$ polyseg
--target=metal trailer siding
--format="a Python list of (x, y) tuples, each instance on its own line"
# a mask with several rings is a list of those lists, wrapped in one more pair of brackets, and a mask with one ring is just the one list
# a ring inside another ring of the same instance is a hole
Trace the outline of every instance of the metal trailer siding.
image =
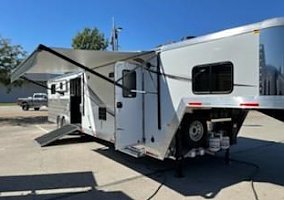
[(57, 117), (60, 116), (65, 116), (65, 119), (69, 121), (66, 121), (69, 123), (70, 116), (70, 112), (69, 105), (70, 99), (49, 99), (48, 102), (48, 121), (55, 123), (57, 123)]
[[(146, 138), (147, 146), (152, 149), (156, 149), (157, 152), (163, 159), (186, 109), (186, 103), (182, 102), (183, 98), (198, 98), (203, 99), (209, 97), (222, 98), (220, 97), (249, 96), (253, 96), (258, 95), (259, 87), (259, 69), (258, 65), (259, 55), (259, 34), (254, 32), (251, 32), (198, 44), (184, 46), (161, 52), (161, 70), (163, 73), (173, 75), (172, 77), (166, 76), (161, 76), (161, 114), (162, 130), (157, 129), (157, 116), (154, 112), (158, 111), (153, 107), (158, 105), (156, 103), (156, 98), (149, 95), (146, 99)], [(192, 68), (198, 65), (222, 62), (233, 62), (234, 78), (234, 85), (233, 90), (230, 94), (206, 95), (197, 95), (192, 92)], [(154, 86), (150, 86), (151, 82), (149, 80), (148, 90), (152, 90)], [(183, 77), (184, 79), (172, 78), (175, 77)]]
[(284, 32), (284, 26), (280, 26), (278, 27), (273, 27), (261, 30), (260, 33), (260, 44), (259, 48), (260, 56), (259, 62), (260, 74), (259, 82), (260, 86), (259, 95), (276, 96), (280, 96), (284, 95), (284, 36), (283, 38)]
[[(109, 141), (114, 142), (115, 124), (114, 101), (115, 101), (114, 96), (114, 85), (107, 83), (102, 79), (100, 79), (88, 72), (85, 72), (84, 81), (85, 79), (84, 90), (84, 115), (82, 119), (82, 128), (87, 134)], [(108, 65), (110, 66), (105, 66), (101, 68), (93, 69), (97, 72), (100, 73), (109, 78), (112, 79), (112, 75), (114, 71), (114, 65)]]

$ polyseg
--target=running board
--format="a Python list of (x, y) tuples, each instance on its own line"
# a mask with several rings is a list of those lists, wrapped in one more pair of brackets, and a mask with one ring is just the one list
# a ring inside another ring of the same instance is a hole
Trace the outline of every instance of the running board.
[(127, 146), (119, 151), (123, 151), (122, 152), (137, 158), (144, 156), (145, 156), (145, 149), (143, 145), (130, 145), (132, 146)]
[(72, 124), (68, 124), (58, 129), (52, 131), (46, 134), (35, 139), (40, 145), (42, 147), (47, 145), (68, 134), (72, 133), (81, 129), (76, 125)]

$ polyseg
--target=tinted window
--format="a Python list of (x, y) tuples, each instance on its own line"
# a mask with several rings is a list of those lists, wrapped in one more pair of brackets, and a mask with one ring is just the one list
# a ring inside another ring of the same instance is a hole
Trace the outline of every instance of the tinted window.
[(61, 81), (60, 86), (60, 90), (64, 89), (63, 88), (63, 83)]
[(70, 95), (73, 96), (81, 96), (81, 78), (74, 78), (76, 79), (72, 79), (70, 82)]
[(223, 63), (219, 63), (204, 65), (194, 67), (192, 71), (192, 88), (194, 93), (206, 94), (223, 93), (229, 93), (232, 91), (233, 87), (233, 64), (230, 62), (227, 62)]
[(209, 78), (210, 74), (210, 69), (207, 67), (194, 67), (192, 73), (194, 78), (193, 79), (193, 91), (204, 92), (209, 92), (210, 86), (210, 82)]
[(51, 86), (51, 94), (55, 94), (56, 92), (56, 86), (57, 85), (53, 84)]
[(46, 98), (46, 96), (44, 95), (35, 95), (34, 98)]
[(102, 120), (106, 120), (107, 118), (107, 114), (106, 116), (107, 112), (105, 111), (107, 111), (105, 107), (99, 107), (99, 111), (98, 109), (99, 115), (99, 119)]
[(122, 72), (123, 80), (122, 78), (122, 83), (125, 88), (127, 88), (128, 89), (123, 89), (123, 97), (129, 97), (127, 98), (136, 97), (136, 92), (132, 92), (129, 90), (136, 90), (136, 72), (134, 71), (127, 70), (123, 70)]

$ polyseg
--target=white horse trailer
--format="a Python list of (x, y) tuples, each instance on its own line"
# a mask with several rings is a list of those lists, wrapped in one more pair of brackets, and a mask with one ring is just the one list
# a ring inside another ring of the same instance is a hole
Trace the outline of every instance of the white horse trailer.
[(50, 88), (48, 91), (48, 105), (50, 106), (48, 110), (48, 121), (56, 123), (58, 128), (62, 127), (67, 124), (81, 124), (82, 120), (80, 109), (81, 99), (82, 99), (81, 94), (82, 93), (81, 88), (81, 82), (82, 72), (76, 72), (74, 73), (69, 73), (49, 80), (47, 83), (48, 88)]
[[(253, 109), (276, 114), (282, 113), (284, 106), (284, 18), (277, 18), (250, 25), (227, 30), (162, 46), (152, 51), (125, 53), (50, 48), (40, 45), (36, 51), (12, 72), (12, 81), (28, 73), (64, 73), (77, 71), (80, 75), (80, 79), (77, 83), (81, 89), (78, 94), (79, 98), (75, 110), (69, 101), (70, 113), (74, 112), (81, 118), (80, 129), (85, 133), (114, 143), (116, 149), (136, 157), (147, 155), (160, 159), (168, 157), (191, 157), (225, 149), (236, 143), (238, 133), (249, 110)], [(65, 75), (52, 81), (62, 81), (67, 83), (71, 76)], [(73, 123), (71, 118), (66, 116), (66, 122)], [(65, 91), (64, 95), (68, 94), (70, 99), (70, 91)], [(53, 115), (53, 120), (58, 118)]]

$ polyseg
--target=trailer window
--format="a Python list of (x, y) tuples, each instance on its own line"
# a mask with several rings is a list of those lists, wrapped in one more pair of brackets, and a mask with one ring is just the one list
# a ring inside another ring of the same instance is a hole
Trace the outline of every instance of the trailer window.
[(195, 66), (192, 71), (192, 89), (194, 93), (199, 94), (213, 94), (228, 93), (232, 92), (233, 88), (233, 64), (230, 62), (225, 62), (223, 63), (219, 63), (196, 66)]
[(80, 78), (71, 79), (70, 82), (70, 96), (74, 96), (79, 97), (81, 96), (81, 78), (79, 77)]
[(107, 112), (107, 111), (105, 107), (99, 107), (98, 110), (99, 116), (99, 120), (107, 120), (107, 114), (106, 116)]
[(123, 70), (122, 73), (123, 78), (122, 81), (122, 85), (126, 88), (128, 89), (123, 89), (123, 97), (131, 98), (136, 97), (136, 92), (132, 92), (129, 90), (136, 90), (136, 72), (134, 71), (127, 70)]
[(56, 92), (56, 86), (57, 85), (53, 84), (51, 86), (51, 94), (55, 94)]

